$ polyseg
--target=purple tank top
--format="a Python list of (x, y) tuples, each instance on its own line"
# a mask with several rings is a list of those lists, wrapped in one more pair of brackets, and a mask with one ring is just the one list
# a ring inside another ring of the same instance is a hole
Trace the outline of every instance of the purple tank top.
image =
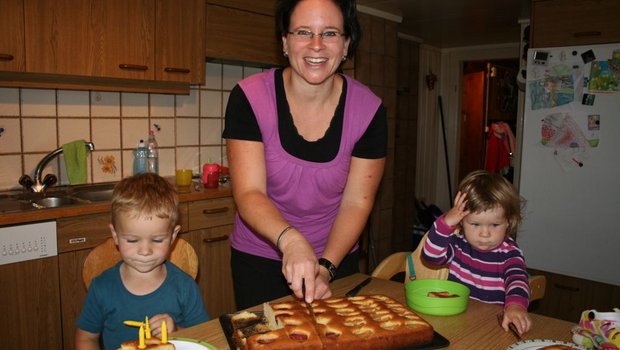
[[(278, 132), (278, 120), (274, 74), (275, 68), (246, 78), (239, 83), (247, 98), (256, 117), (262, 136), (265, 152), (267, 183), (267, 193), (288, 223), (304, 234), (318, 256), (322, 254), (340, 205), (347, 179), (353, 149), (357, 141), (362, 137), (380, 105), (382, 101), (365, 86), (345, 75), (347, 84), (342, 135), (338, 153), (333, 160), (323, 163), (310, 162), (292, 156), (283, 149)], [(274, 245), (248, 227), (237, 212), (231, 240), (232, 248), (254, 255), (272, 259), (281, 260), (281, 255)], [(358, 249), (356, 244), (351, 251)]]

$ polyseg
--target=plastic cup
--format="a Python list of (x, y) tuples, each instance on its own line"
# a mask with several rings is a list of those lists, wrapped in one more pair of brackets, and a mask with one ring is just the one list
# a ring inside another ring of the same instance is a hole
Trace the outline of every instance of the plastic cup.
[(175, 173), (176, 184), (179, 190), (180, 191), (184, 192), (188, 192), (190, 188), (192, 182), (192, 178), (193, 174), (192, 169), (177, 169)]

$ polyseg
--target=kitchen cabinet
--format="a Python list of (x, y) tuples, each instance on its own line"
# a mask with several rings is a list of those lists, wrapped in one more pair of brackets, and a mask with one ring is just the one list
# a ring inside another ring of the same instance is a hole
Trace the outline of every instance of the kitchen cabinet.
[(205, 80), (205, 0), (156, 0), (156, 37), (155, 42), (156, 64), (156, 80), (173, 81), (204, 84)]
[(155, 79), (154, 68), (154, 33), (155, 21), (154, 17), (155, 5), (152, 0), (140, 0), (134, 1), (112, 0), (101, 1), (91, 0), (25, 0), (26, 50), (26, 71), (32, 73), (43, 73), (69, 75), (141, 79)]
[[(180, 2), (169, 0), (137, 0), (133, 1), (115, 0), (2, 0), (4, 13), (4, 1), (11, 11), (17, 11), (23, 1), (23, 14), (15, 19), (23, 18), (22, 32), (11, 36), (11, 45), (24, 46), (25, 66), (23, 75), (3, 73), (0, 77), (0, 84), (7, 86), (130, 91), (187, 93), (190, 83), (204, 83), (205, 0), (188, 0)], [(19, 28), (19, 23), (12, 23), (11, 28)], [(4, 66), (0, 63), (0, 71), (8, 71)], [(17, 66), (10, 71), (20, 71)], [(2, 42), (0, 48), (9, 45)], [(0, 27), (7, 25), (3, 22)]]
[(3, 11), (0, 11), (0, 31), (3, 35), (0, 35), (0, 71), (8, 71), (23, 72), (25, 69), (25, 53), (24, 42), (18, 38), (24, 38), (24, 27), (23, 4), (23, 0), (0, 0), (0, 7)]
[(44, 258), (14, 263), (0, 266), (0, 304), (2, 312), (0, 319), (0, 333), (3, 349), (62, 349), (62, 344), (59, 284), (57, 268), (58, 264), (58, 256)]
[(199, 270), (197, 280), (203, 296), (208, 313), (212, 318), (216, 318), (223, 314), (230, 313), (236, 311), (232, 282), (232, 274), (230, 266), (230, 236), (235, 215), (235, 207), (232, 197), (189, 202), (188, 227), (188, 232), (182, 235), (194, 248), (199, 258)]
[(274, 17), (254, 12), (207, 3), (206, 14), (206, 57), (234, 61), (242, 61), (270, 65), (282, 65), (286, 62), (282, 54), (282, 49), (280, 41), (276, 33)]
[(620, 306), (620, 286), (617, 286), (549, 272), (529, 269), (531, 274), (546, 276), (546, 286), (544, 298), (538, 301), (533, 306), (532, 312), (552, 317), (566, 320), (571, 322), (578, 323), (582, 312), (586, 310), (595, 309), (602, 312), (608, 312), (613, 310), (611, 308)]
[(620, 42), (620, 23), (617, 19), (617, 15), (620, 11), (620, 2), (616, 0), (534, 0), (532, 4), (531, 19), (531, 47), (550, 47), (594, 44)]
[(60, 283), (60, 294), (61, 302), (63, 345), (63, 349), (74, 349), (74, 337), (77, 319), (81, 311), (84, 299), (87, 292), (82, 279), (82, 266), (90, 250), (111, 236), (109, 228), (110, 218), (110, 213), (101, 213), (57, 220), (58, 250), (58, 272)]

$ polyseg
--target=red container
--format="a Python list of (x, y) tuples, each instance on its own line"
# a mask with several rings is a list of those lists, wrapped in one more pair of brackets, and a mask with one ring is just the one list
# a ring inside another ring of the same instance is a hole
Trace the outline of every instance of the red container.
[(219, 176), (220, 166), (217, 164), (203, 164), (203, 183), (206, 188), (217, 188), (219, 184)]

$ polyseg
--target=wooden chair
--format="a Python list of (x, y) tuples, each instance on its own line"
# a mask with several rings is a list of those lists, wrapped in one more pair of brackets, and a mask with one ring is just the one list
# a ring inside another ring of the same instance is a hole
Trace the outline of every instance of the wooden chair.
[[(87, 290), (93, 278), (97, 276), (105, 270), (111, 267), (121, 260), (120, 254), (112, 237), (108, 239), (94, 248), (87, 256), (84, 262), (82, 273), (83, 281)], [(175, 242), (168, 261), (170, 261), (195, 279), (198, 271), (198, 258), (194, 249), (188, 242), (181, 238), (177, 238)]]
[[(397, 252), (392, 254), (381, 261), (371, 274), (372, 277), (391, 280), (402, 282), (406, 282), (410, 280), (411, 272), (406, 258), (411, 254), (415, 273), (415, 279), (447, 279), (449, 272), (448, 267), (437, 267), (429, 265), (421, 259), (421, 254), (427, 235), (426, 233), (413, 253), (407, 252)], [(530, 291), (530, 302), (541, 299), (545, 296), (546, 278), (542, 275), (535, 275), (529, 277)]]
[(416, 278), (419, 279), (447, 279), (449, 272), (448, 267), (438, 267), (429, 265), (421, 259), (421, 252), (427, 235), (425, 234), (414, 252), (398, 252), (394, 253), (382, 260), (378, 266), (373, 271), (371, 276), (383, 279), (388, 279), (403, 282), (410, 280), (411, 272), (406, 258), (411, 254)]

